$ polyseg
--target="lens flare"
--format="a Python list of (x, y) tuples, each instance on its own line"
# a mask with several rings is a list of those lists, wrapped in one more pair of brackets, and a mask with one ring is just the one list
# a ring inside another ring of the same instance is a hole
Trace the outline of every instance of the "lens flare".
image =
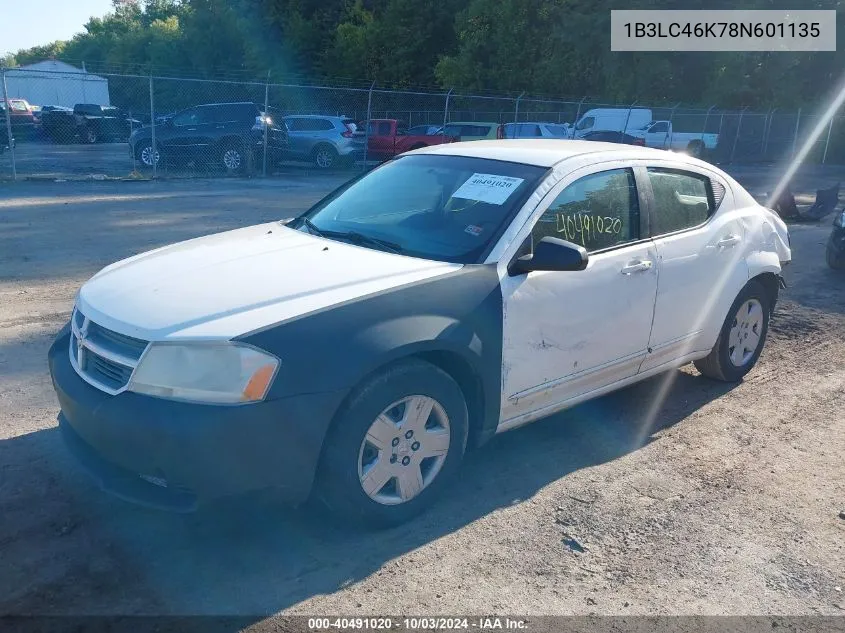
[[(783, 192), (787, 185), (822, 134), (845, 100), (845, 77), (839, 89), (813, 129), (785, 170), (769, 200), (776, 200)], [(658, 415), (678, 375), (676, 369), (666, 372), (661, 378), (655, 395), (643, 420), (636, 438), (636, 446), (641, 446), (651, 433)], [(731, 256), (730, 265), (724, 267), (709, 296), (692, 331), (700, 331), (715, 303), (723, 291), (732, 270), (738, 264), (743, 250), (737, 249)], [(682, 351), (684, 355), (693, 351), (690, 346)], [(689, 345), (694, 341), (691, 337)]]

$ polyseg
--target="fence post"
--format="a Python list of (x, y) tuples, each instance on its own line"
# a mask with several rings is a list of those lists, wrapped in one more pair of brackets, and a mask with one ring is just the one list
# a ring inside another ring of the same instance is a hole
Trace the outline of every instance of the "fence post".
[(262, 174), (265, 179), (267, 176), (267, 165), (268, 143), (268, 131), (271, 119), (269, 117), (269, 92), (270, 70), (268, 70), (267, 77), (265, 84), (265, 99), (263, 117), (264, 115), (264, 120), (262, 121), (264, 134), (263, 135), (263, 165)]
[(446, 124), (447, 126), (448, 121), (449, 105), (450, 97), (454, 89), (450, 88), (446, 94), (444, 114), (443, 125), (445, 129)]
[(159, 153), (156, 142), (156, 137), (155, 132), (156, 128), (153, 81), (153, 76), (150, 74), (149, 81), (149, 93), (150, 103), (151, 125), (151, 140), (152, 154), (151, 158), (152, 166), (152, 177), (154, 180), (157, 176), (157, 165), (159, 157)]
[(575, 127), (578, 122), (580, 115), (581, 108), (584, 101), (586, 100), (587, 96), (585, 95), (578, 103), (578, 108), (577, 108), (575, 117), (573, 121), (572, 128), (572, 135), (574, 138), (575, 131)]
[(801, 115), (801, 109), (800, 107), (797, 113), (795, 128), (792, 147), (791, 158), (794, 158), (796, 150), (797, 142), (797, 138), (799, 127)]
[(3, 100), (5, 116), (5, 124), (7, 132), (7, 139), (9, 145), (12, 169), (13, 180), (17, 180), (16, 166), (15, 145), (15, 141), (12, 133), (10, 113), (11, 107), (9, 103), (6, 79), (6, 69), (4, 66), (0, 71), (2, 74)]
[(667, 145), (669, 146), (664, 149), (672, 150), (672, 147), (673, 134), (674, 132), (672, 123), (675, 111), (679, 106), (681, 104), (678, 102), (673, 107), (670, 112), (669, 122), (669, 126), (670, 130), (667, 139)]
[(623, 134), (627, 133), (628, 126), (632, 112), (633, 107), (637, 104), (637, 100), (636, 100), (629, 106), (624, 127), (622, 132)]
[(371, 114), (372, 95), (375, 84), (375, 81), (373, 81), (368, 92), (367, 115), (365, 125), (365, 139), (364, 162), (364, 168), (366, 171), (368, 159), (369, 137)]
[(729, 163), (733, 163), (735, 153), (738, 142), (741, 126), (743, 115), (748, 106), (745, 106), (740, 113), (739, 120), (737, 126), (736, 134), (729, 161)]
[(711, 105), (706, 112), (705, 116), (704, 123), (702, 130), (702, 135), (706, 134), (707, 125), (710, 113), (715, 106), (716, 105)]
[(832, 115), (829, 123), (825, 146), (821, 163), (825, 164), (827, 154), (832, 130), (832, 126), (834, 119)]
[(766, 137), (769, 119), (773, 111), (771, 109), (765, 114), (764, 124), (761, 141), (761, 159), (765, 161), (765, 153)]
[(518, 97), (517, 96), (515, 104), (515, 109), (514, 122), (518, 124), (519, 111), (519, 107), (520, 101), (524, 95), (526, 91), (522, 91)]
[(773, 108), (769, 113), (768, 118), (768, 122), (764, 132), (763, 155), (763, 160), (765, 160), (768, 154), (768, 146), (774, 114), (778, 108)]

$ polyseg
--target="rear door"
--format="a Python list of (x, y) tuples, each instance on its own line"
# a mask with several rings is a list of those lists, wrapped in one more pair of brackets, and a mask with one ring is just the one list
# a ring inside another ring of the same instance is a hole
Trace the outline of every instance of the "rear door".
[(733, 208), (733, 199), (728, 188), (717, 175), (693, 168), (650, 164), (641, 185), (650, 191), (650, 230), (659, 258), (659, 280), (654, 319), (649, 345), (650, 351), (640, 370), (645, 371), (712, 347), (730, 305), (747, 280), (748, 272), (744, 257), (747, 237), (741, 217)]

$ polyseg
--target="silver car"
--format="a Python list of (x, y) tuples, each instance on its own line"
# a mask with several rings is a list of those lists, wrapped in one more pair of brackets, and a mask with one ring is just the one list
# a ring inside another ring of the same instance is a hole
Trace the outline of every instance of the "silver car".
[(356, 125), (354, 120), (338, 116), (308, 115), (290, 115), (283, 118), (289, 132), (289, 157), (294, 160), (303, 160), (311, 162), (320, 169), (328, 169), (363, 159), (365, 147), (365, 138), (355, 137)]
[(504, 125), (504, 138), (569, 138), (569, 125), (562, 123), (536, 122), (521, 122), (519, 123), (509, 123)]

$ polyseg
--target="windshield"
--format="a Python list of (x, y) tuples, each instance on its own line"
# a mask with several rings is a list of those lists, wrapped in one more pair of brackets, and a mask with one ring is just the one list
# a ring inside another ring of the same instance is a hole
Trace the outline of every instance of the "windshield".
[(546, 168), (486, 159), (436, 155), (413, 155), (388, 162), (325, 199), (289, 226), (335, 239), (348, 240), (366, 247), (381, 248), (375, 240), (389, 243), (392, 251), (421, 258), (460, 263), (476, 263), (546, 172)]

